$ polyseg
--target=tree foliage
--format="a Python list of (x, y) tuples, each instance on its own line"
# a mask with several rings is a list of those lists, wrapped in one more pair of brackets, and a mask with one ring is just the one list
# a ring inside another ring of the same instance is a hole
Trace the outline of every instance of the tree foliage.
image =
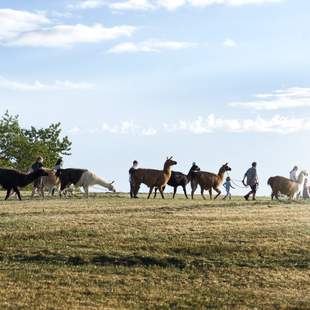
[(42, 156), (44, 159), (44, 165), (52, 168), (58, 158), (66, 155), (70, 155), (71, 143), (67, 136), (63, 137), (61, 135), (61, 124), (59, 123), (52, 124), (48, 127), (38, 129), (32, 126), (30, 129), (22, 128), (20, 124), (18, 115), (12, 116), (7, 111), (0, 120), (0, 167), (12, 167), (20, 170), (27, 171), (33, 162), (38, 156)]

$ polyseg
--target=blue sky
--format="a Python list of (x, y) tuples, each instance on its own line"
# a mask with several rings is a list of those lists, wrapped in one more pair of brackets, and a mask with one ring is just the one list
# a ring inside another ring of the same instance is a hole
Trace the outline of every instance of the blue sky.
[(294, 164), (309, 170), (308, 147), (310, 124), (310, 72), (309, 67), (310, 39), (309, 2), (300, 0), (167, 0), (151, 1), (147, 0), (111, 1), (92, 0), (20, 1), (9, 0), (0, 3), (0, 113), (6, 110), (19, 115), (24, 125), (47, 126), (50, 122), (61, 121), (64, 131), (73, 140), (73, 155), (65, 160), (65, 166), (87, 168), (110, 180), (116, 180), (117, 189), (124, 191), (128, 189), (128, 169), (133, 159), (138, 159), (142, 167), (160, 168), (166, 156), (173, 155), (178, 162), (177, 170), (186, 172), (194, 160), (203, 170), (217, 171), (222, 164), (228, 161), (233, 169), (232, 178), (240, 179), (253, 160), (258, 161), (261, 183), (260, 194), (269, 194), (266, 181), (270, 175), (287, 175)]

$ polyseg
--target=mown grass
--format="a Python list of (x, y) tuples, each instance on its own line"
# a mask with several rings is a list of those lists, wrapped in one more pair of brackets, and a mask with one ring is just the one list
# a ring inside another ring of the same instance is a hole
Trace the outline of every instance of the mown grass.
[(199, 198), (193, 201), (183, 199), (131, 200), (122, 195), (98, 195), (94, 198), (55, 199), (0, 202), (0, 309), (239, 309), (310, 309), (310, 204), (305, 202), (283, 203), (272, 202), (262, 198), (255, 203), (243, 201), (237, 198), (229, 202), (219, 201), (215, 202), (203, 201)]

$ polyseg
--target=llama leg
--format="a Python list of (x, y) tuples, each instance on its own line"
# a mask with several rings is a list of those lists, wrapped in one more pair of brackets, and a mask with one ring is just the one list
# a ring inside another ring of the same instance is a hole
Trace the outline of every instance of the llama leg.
[(42, 188), (40, 190), (43, 200), (45, 196), (44, 191), (44, 187), (40, 187)]
[(31, 198), (34, 198), (35, 193), (36, 189), (35, 185), (32, 190)]
[(182, 187), (183, 189), (184, 194), (187, 200), (188, 198), (189, 200), (186, 189), (186, 186), (183, 185)]
[(221, 191), (219, 189), (215, 188), (214, 189), (217, 193), (217, 194), (214, 199), (215, 201), (217, 198), (221, 193)]
[(212, 200), (212, 188), (210, 188), (209, 191), (210, 200)]
[(197, 188), (197, 184), (193, 182), (191, 182), (191, 190), (192, 188), (191, 193), (191, 198), (194, 199), (194, 194)]
[(157, 195), (157, 192), (158, 188), (155, 188), (154, 197), (153, 198), (155, 199)]
[(177, 187), (174, 187), (173, 198), (174, 199), (177, 191)]
[(9, 200), (7, 199), (10, 197), (12, 189), (10, 188), (11, 189), (7, 189), (7, 193), (5, 199), (5, 200)]
[(87, 199), (89, 196), (89, 190), (88, 186), (83, 186), (83, 188)]
[(133, 187), (133, 195), (134, 193), (133, 198), (138, 198), (137, 195), (139, 191), (140, 187), (140, 184), (138, 183), (136, 184), (134, 184)]
[(153, 187), (150, 187), (149, 193), (147, 199), (149, 199), (152, 193), (153, 189)]
[(201, 185), (201, 196), (202, 196), (205, 201), (206, 199), (204, 195), (204, 189)]
[(159, 189), (162, 199), (166, 199), (164, 197), (163, 191), (163, 188), (160, 187)]
[(21, 201), (22, 200), (21, 197), (19, 189), (17, 187), (13, 187), (13, 188), (17, 195), (19, 200)]

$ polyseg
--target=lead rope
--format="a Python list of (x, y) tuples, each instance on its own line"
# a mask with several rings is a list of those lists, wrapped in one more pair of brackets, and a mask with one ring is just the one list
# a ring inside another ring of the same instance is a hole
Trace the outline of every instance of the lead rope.
[(229, 174), (230, 173), (227, 173), (228, 177), (230, 177), (233, 184), (237, 187), (240, 188), (244, 189), (248, 187), (243, 185), (241, 186), (235, 182), (239, 182), (243, 184), (243, 181), (241, 180), (231, 178)]

